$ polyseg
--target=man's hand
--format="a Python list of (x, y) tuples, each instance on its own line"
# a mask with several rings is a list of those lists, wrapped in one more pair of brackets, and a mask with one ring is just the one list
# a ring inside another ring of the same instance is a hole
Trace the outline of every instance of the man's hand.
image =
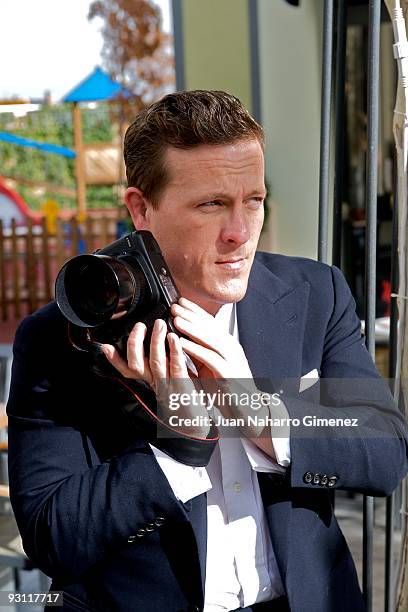
[[(191, 339), (180, 338), (180, 343), (185, 352), (193, 358), (198, 370), (198, 374), (202, 381), (207, 378), (217, 379), (214, 385), (204, 383), (205, 388), (215, 390), (219, 390), (226, 395), (236, 392), (238, 396), (243, 393), (250, 395), (254, 393), (259, 394), (243, 349), (240, 343), (220, 325), (219, 321), (196, 304), (184, 298), (180, 298), (179, 303), (173, 305), (171, 310), (176, 328)], [(265, 426), (249, 425), (240, 429), (240, 433), (252, 441), (269, 456), (275, 459), (275, 454), (271, 438), (271, 427)], [(251, 408), (246, 404), (227, 405), (223, 402), (217, 406), (224, 417), (229, 418), (242, 418), (246, 420), (249, 414), (254, 415)], [(265, 406), (256, 413), (260, 420), (270, 415), (268, 410)]]
[[(171, 413), (169, 406), (169, 398), (171, 394), (191, 394), (196, 388), (189, 377), (181, 344), (179, 337), (173, 333), (167, 333), (167, 326), (164, 320), (157, 319), (152, 332), (149, 357), (145, 356), (144, 344), (147, 328), (142, 322), (136, 323), (129, 336), (127, 343), (127, 360), (123, 359), (114, 346), (107, 344), (102, 345), (102, 349), (107, 359), (124, 377), (143, 381), (149, 384), (155, 393), (161, 410), (161, 416), (166, 423), (170, 415), (177, 415), (178, 419), (175, 429), (181, 433), (204, 438), (208, 435), (210, 428), (210, 419), (206, 406), (202, 403), (193, 402), (189, 405), (181, 404), (176, 413)], [(189, 424), (185, 420), (198, 417), (196, 425)], [(169, 358), (167, 358), (165, 344), (166, 336), (169, 344)]]
[(203, 375), (203, 366), (206, 366), (205, 375), (211, 374), (214, 378), (226, 379), (248, 379), (252, 382), (252, 375), (243, 348), (235, 338), (225, 331), (217, 320), (198, 305), (185, 298), (180, 298), (179, 303), (172, 306), (171, 311), (174, 317), (174, 323), (177, 329), (193, 340), (181, 338), (180, 342), (183, 349), (199, 363), (199, 376)]
[[(243, 348), (235, 338), (225, 330), (219, 321), (196, 304), (181, 297), (178, 304), (173, 304), (171, 310), (176, 328), (190, 339), (180, 338), (180, 343), (185, 352), (193, 358), (198, 371), (198, 375), (208, 391), (220, 391), (220, 395), (234, 392), (251, 394), (257, 391)], [(223, 415), (228, 418), (234, 418), (248, 415), (248, 406), (245, 407), (245, 415), (240, 414), (240, 405), (226, 405), (222, 402), (217, 406)], [(215, 379), (213, 384), (209, 379)]]

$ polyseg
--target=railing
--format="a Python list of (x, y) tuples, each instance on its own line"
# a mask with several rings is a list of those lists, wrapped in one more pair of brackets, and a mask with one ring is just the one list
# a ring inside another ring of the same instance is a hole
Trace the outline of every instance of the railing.
[(14, 219), (6, 229), (0, 219), (0, 320), (5, 321), (18, 321), (25, 315), (34, 311), (42, 305), (53, 299), (55, 279), (58, 271), (65, 261), (77, 254), (91, 252), (112, 242), (118, 236), (118, 213), (114, 210), (101, 214), (90, 213), (82, 223), (74, 216), (66, 220), (56, 219), (55, 232), (50, 233), (46, 219), (43, 219), (41, 225), (34, 225), (30, 219), (25, 227), (19, 227)]
[[(335, 175), (333, 206), (333, 238), (332, 263), (341, 265), (342, 226), (341, 217), (344, 153), (343, 148), (345, 81), (345, 61), (347, 26), (347, 2), (343, 0), (325, 0), (324, 4), (321, 137), (318, 256), (321, 261), (328, 261), (327, 245), (328, 239), (330, 126), (332, 117), (331, 100), (335, 99), (334, 109), (335, 125), (334, 161)], [(382, 0), (369, 0), (368, 44), (367, 121), (367, 146), (366, 198), (366, 272), (365, 296), (366, 346), (374, 359), (375, 353), (376, 259), (377, 195), (377, 146), (378, 134), (380, 29)], [(363, 502), (363, 593), (368, 612), (373, 611), (373, 547), (374, 501), (372, 497), (364, 496)], [(384, 611), (390, 612), (395, 610), (395, 576), (393, 558), (394, 507), (394, 495), (387, 498), (386, 512), (385, 569), (385, 588)], [(394, 193), (392, 264), (390, 278), (392, 291), (397, 291), (397, 205), (395, 188)], [(395, 376), (395, 359), (397, 315), (395, 300), (391, 308), (389, 372), (390, 380)], [(336, 64), (334, 70), (332, 63), (334, 40), (336, 40)], [(332, 73), (334, 73), (336, 90), (332, 97)]]

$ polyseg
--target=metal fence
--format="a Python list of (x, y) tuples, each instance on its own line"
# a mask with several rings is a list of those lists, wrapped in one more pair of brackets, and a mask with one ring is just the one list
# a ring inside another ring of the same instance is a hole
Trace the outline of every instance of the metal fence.
[(0, 320), (5, 321), (18, 321), (26, 314), (33, 312), (38, 308), (53, 299), (55, 278), (60, 267), (71, 257), (80, 253), (91, 252), (106, 245), (116, 239), (118, 232), (118, 210), (113, 210), (102, 213), (90, 214), (82, 222), (75, 216), (65, 219), (56, 219), (52, 230), (44, 217), (40, 225), (36, 225), (29, 219), (24, 227), (19, 227), (13, 218), (9, 227), (4, 227), (0, 219)]
[[(321, 140), (319, 210), (318, 256), (320, 261), (328, 261), (329, 202), (330, 138), (333, 116), (335, 125), (334, 162), (335, 173), (334, 182), (333, 209), (332, 263), (339, 266), (342, 260), (342, 218), (344, 154), (344, 138), (345, 70), (348, 2), (341, 0), (324, 0), (321, 126)], [(367, 124), (367, 155), (365, 216), (366, 220), (365, 239), (365, 334), (366, 344), (371, 356), (375, 358), (376, 274), (377, 228), (377, 153), (379, 110), (380, 23), (383, 6), (381, 0), (370, 0), (368, 9)], [(363, 592), (368, 612), (373, 610), (373, 549), (374, 501), (372, 497), (364, 496), (363, 503)], [(394, 505), (395, 494), (386, 499), (385, 582), (384, 611), (389, 612), (395, 610), (395, 581), (393, 562)], [(394, 187), (393, 228), (390, 283), (392, 292), (397, 292), (397, 193)], [(389, 357), (389, 378), (393, 379), (395, 374), (397, 319), (397, 307), (394, 299), (391, 303)], [(333, 75), (335, 75), (335, 92), (333, 93)], [(334, 113), (331, 107), (334, 100)]]

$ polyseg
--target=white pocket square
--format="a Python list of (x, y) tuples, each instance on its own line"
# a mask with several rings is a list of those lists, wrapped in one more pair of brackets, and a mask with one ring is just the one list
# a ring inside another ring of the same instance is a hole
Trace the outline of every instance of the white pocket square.
[(317, 369), (315, 368), (308, 373), (304, 375), (300, 378), (299, 389), (299, 393), (304, 391), (312, 386), (318, 381), (319, 377), (319, 373)]

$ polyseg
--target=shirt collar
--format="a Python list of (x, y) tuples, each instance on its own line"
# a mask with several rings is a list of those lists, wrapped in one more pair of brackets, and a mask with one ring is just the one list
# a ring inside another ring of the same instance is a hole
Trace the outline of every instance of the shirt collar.
[(215, 319), (220, 322), (223, 328), (231, 335), (236, 336), (237, 332), (236, 315), (236, 303), (229, 303), (221, 306), (221, 307), (215, 316)]

